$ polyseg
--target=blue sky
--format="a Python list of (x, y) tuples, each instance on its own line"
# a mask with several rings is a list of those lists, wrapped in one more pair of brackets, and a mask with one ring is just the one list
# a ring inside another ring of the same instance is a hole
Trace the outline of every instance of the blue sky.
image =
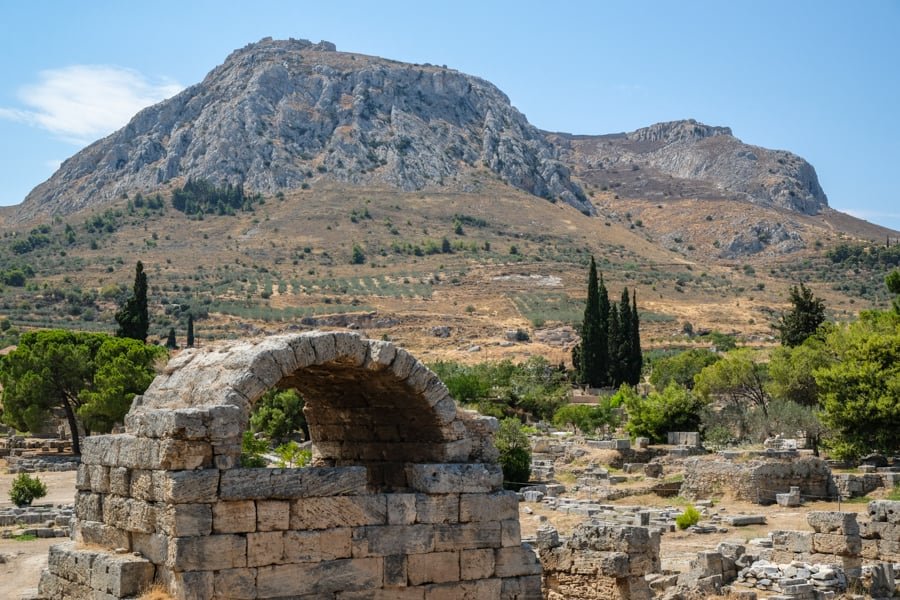
[(900, 164), (900, 0), (869, 0), (865, 2), (793, 1), (519, 2), (484, 1), (424, 2), (320, 2), (261, 0), (253, 2), (162, 0), (138, 3), (100, 0), (80, 2), (4, 2), (0, 24), (0, 205), (17, 204), (63, 160), (87, 144), (123, 125), (135, 111), (200, 80), (233, 50), (265, 36), (331, 40), (340, 49), (411, 62), (443, 64), (494, 82), (536, 126), (548, 130), (590, 134), (626, 131), (661, 121), (692, 117), (708, 124), (729, 126), (744, 142), (796, 152), (814, 164), (831, 206), (900, 230), (900, 205), (894, 176)]

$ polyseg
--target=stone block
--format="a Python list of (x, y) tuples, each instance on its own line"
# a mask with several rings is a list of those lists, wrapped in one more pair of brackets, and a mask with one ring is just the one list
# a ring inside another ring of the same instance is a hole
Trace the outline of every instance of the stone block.
[(92, 564), (98, 552), (84, 549), (77, 549), (72, 541), (51, 546), (48, 555), (48, 568), (50, 572), (62, 578), (85, 586), (89, 585)]
[(174, 597), (180, 600), (212, 600), (215, 594), (214, 581), (214, 572), (208, 571), (173, 572), (160, 568), (161, 575), (160, 580), (164, 581), (172, 592)]
[(896, 524), (900, 524), (900, 501), (877, 500), (869, 503), (868, 509), (871, 521), (887, 522)]
[(73, 539), (77, 542), (87, 544), (96, 544), (104, 548), (111, 549), (123, 548), (127, 550), (131, 550), (130, 537), (128, 532), (105, 524), (91, 521), (79, 520), (74, 528)]
[(124, 467), (110, 467), (109, 473), (110, 487), (110, 493), (122, 496), (129, 496), (131, 492), (131, 479), (130, 481), (131, 470)]
[(96, 590), (110, 594), (116, 598), (121, 598), (138, 595), (151, 585), (154, 576), (155, 566), (146, 559), (128, 554), (116, 554), (98, 553), (92, 565), (90, 587)]
[(502, 521), (512, 519), (518, 519), (518, 497), (515, 492), (507, 491), (501, 491), (489, 494), (461, 494), (460, 499), (460, 522), (469, 522)]
[(861, 532), (862, 537), (891, 541), (900, 542), (900, 524), (896, 524), (878, 521), (868, 521), (860, 524)]
[(130, 489), (129, 493), (124, 495), (138, 499), (148, 501), (163, 501), (165, 472), (142, 469), (129, 469), (130, 475)]
[(416, 522), (421, 523), (455, 523), (460, 521), (460, 494), (442, 494), (438, 495), (416, 494)]
[(259, 568), (257, 576), (257, 598), (263, 599), (320, 594), (320, 598), (329, 597), (336, 592), (344, 592), (382, 588), (383, 580), (383, 558), (352, 558), (304, 565), (302, 576), (298, 576), (298, 568), (294, 565), (278, 565)]
[(80, 519), (90, 521), (103, 522), (103, 496), (89, 492), (77, 492), (75, 498), (75, 515)]
[(358, 591), (342, 592), (338, 592), (335, 597), (338, 600), (424, 600), (426, 587), (422, 587), (392, 587), (385, 589)]
[(318, 531), (290, 531), (284, 532), (284, 563), (302, 563), (328, 561), (352, 557), (352, 548), (351, 544), (352, 528), (345, 527)]
[(503, 547), (512, 546), (517, 546), (521, 544), (521, 528), (519, 520), (517, 519), (508, 519), (501, 522), (501, 543)]
[(408, 556), (409, 585), (421, 585), (427, 583), (442, 583), (460, 581), (460, 561), (458, 552), (435, 552), (426, 554), (416, 554)]
[[(501, 586), (500, 600), (543, 600), (541, 584), (541, 577), (536, 575), (511, 578), (503, 578)], [(631, 597), (637, 600), (640, 596), (635, 595)]]
[(268, 499), (272, 497), (273, 489), (271, 483), (272, 469), (242, 468), (236, 468), (220, 472), (219, 499), (226, 500)]
[(766, 523), (766, 517), (763, 515), (733, 515), (725, 517), (725, 521), (732, 526), (739, 526), (760, 525)]
[(421, 554), (435, 551), (435, 539), (434, 526), (425, 524), (400, 526), (371, 526), (354, 528), (352, 532), (352, 557), (386, 556), (400, 554)]
[(166, 566), (175, 571), (197, 571), (201, 570), (212, 571), (235, 568), (242, 568), (247, 566), (247, 545), (245, 536), (228, 534), (197, 537), (171, 538), (169, 545), (169, 553)]
[(833, 534), (851, 536), (858, 536), (860, 531), (857, 521), (857, 514), (850, 512), (824, 511), (813, 511), (807, 514), (807, 519), (808, 523), (816, 533), (825, 534)]
[(494, 579), (467, 581), (426, 585), (425, 590), (425, 600), (479, 600), (491, 598), (500, 598), (502, 583), (501, 579)]
[(859, 554), (862, 548), (860, 536), (848, 536), (836, 534), (817, 533), (813, 535), (813, 551), (817, 553), (828, 554), (843, 556), (854, 556)]
[(221, 570), (215, 574), (214, 583), (215, 597), (220, 598), (226, 598), (236, 600), (255, 600), (257, 596), (256, 584), (257, 568), (238, 568)]
[(770, 533), (774, 548), (796, 553), (809, 553), (813, 552), (813, 539), (814, 533), (810, 532), (783, 530), (777, 530)]
[(177, 504), (166, 507), (160, 516), (160, 529), (166, 534), (173, 537), (205, 536), (211, 534), (213, 521), (211, 504)]
[(272, 532), (252, 533), (247, 534), (247, 566), (252, 567), (257, 567), (283, 563), (284, 557), (284, 540), (283, 533), (279, 531)]
[(256, 503), (256, 513), (257, 521), (256, 530), (261, 532), (287, 530), (290, 525), (290, 502), (282, 500), (258, 500)]
[(483, 549), (465, 550), (460, 551), (460, 578), (463, 580), (482, 579), (491, 578), (494, 574), (494, 550), (490, 548)]
[(373, 495), (369, 496), (343, 496), (328, 498), (309, 498), (291, 501), (291, 529), (306, 530), (327, 529), (341, 527), (353, 527), (371, 525), (381, 525), (387, 523), (387, 503), (385, 495)]
[(440, 524), (434, 526), (434, 550), (441, 551), (487, 548), (498, 548), (502, 546), (502, 537), (501, 524), (497, 522), (484, 522), (480, 523), (454, 524)]
[(151, 562), (155, 564), (164, 564), (167, 559), (168, 553), (168, 537), (164, 534), (133, 532), (131, 534), (132, 550), (139, 553)]
[(499, 465), (477, 464), (411, 464), (406, 467), (407, 477), (410, 487), (419, 492), (430, 494), (473, 493), (484, 493), (498, 491), (502, 488), (502, 471)]
[(404, 525), (416, 523), (417, 509), (417, 498), (415, 494), (387, 494), (387, 524), (392, 525)]
[(208, 434), (205, 422), (208, 417), (208, 411), (196, 408), (162, 409), (141, 408), (130, 412), (125, 418), (126, 431), (137, 436), (156, 438), (171, 438), (187, 440), (202, 440), (207, 438)]
[(220, 472), (216, 469), (208, 469), (204, 470), (176, 471), (166, 471), (161, 478), (163, 487), (162, 492), (162, 501), (169, 503), (213, 503), (217, 501)]
[(212, 505), (213, 515), (213, 533), (244, 533), (256, 531), (256, 505), (251, 499), (242, 501), (223, 501)]
[(408, 561), (406, 555), (391, 555), (384, 557), (384, 568), (383, 583), (385, 587), (396, 587), (403, 588), (408, 585)]

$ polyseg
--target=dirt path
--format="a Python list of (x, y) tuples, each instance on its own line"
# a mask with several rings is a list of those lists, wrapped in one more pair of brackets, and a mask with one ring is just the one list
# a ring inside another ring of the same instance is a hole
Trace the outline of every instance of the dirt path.
[[(41, 572), (47, 565), (48, 550), (51, 545), (66, 541), (66, 537), (25, 541), (18, 541), (11, 539), (0, 539), (0, 600), (18, 600), (24, 593), (37, 588)], [(74, 503), (76, 472), (71, 470), (66, 472), (46, 472), (33, 474), (47, 485), (48, 495), (36, 502), (36, 504), (70, 504)], [(12, 503), (9, 499), (9, 490), (16, 475), (6, 473), (6, 461), (0, 461), (0, 508), (12, 507)]]
[(58, 538), (40, 539), (30, 541), (20, 541), (0, 539), (0, 556), (5, 562), (0, 563), (0, 597), (4, 600), (18, 600), (24, 593), (37, 588), (41, 572), (47, 565), (48, 550), (50, 546), (65, 540)]

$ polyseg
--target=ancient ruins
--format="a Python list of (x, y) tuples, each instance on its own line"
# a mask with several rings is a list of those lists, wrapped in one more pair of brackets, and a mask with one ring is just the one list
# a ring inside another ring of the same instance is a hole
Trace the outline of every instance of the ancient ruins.
[[(86, 437), (77, 483), (73, 541), (53, 547), (38, 592), (46, 599), (130, 599), (155, 582), (179, 600), (293, 598), (386, 599), (463, 598), (540, 599), (542, 570), (534, 552), (521, 542), (516, 493), (502, 491), (502, 476), (491, 437), (497, 421), (458, 410), (443, 383), (413, 356), (389, 343), (364, 339), (355, 334), (311, 332), (182, 352), (135, 402), (125, 421), (126, 433)], [(314, 467), (300, 469), (240, 468), (241, 439), (254, 401), (272, 387), (294, 387), (304, 395), (314, 450)]]

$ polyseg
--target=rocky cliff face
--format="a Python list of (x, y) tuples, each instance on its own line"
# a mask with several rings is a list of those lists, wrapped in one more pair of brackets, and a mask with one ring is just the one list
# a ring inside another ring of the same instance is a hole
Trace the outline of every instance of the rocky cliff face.
[(596, 185), (609, 187), (625, 197), (703, 197), (740, 199), (763, 205), (785, 208), (807, 214), (816, 214), (827, 206), (827, 197), (819, 184), (815, 170), (807, 161), (787, 151), (773, 150), (745, 144), (733, 136), (730, 128), (708, 126), (691, 120), (658, 124), (626, 134), (599, 136), (572, 136), (549, 133), (548, 138), (562, 148), (563, 160), (574, 166), (575, 174)]
[(293, 40), (281, 41), (266, 39), (236, 51), (202, 81), (172, 98), (139, 112), (126, 127), (95, 143), (64, 162), (60, 169), (47, 181), (36, 187), (16, 210), (13, 219), (21, 222), (42, 214), (66, 214), (113, 200), (128, 192), (152, 190), (179, 178), (203, 178), (218, 183), (242, 184), (249, 190), (267, 193), (296, 188), (320, 178), (355, 184), (393, 186), (405, 190), (452, 186), (466, 191), (472, 184), (471, 174), (485, 167), (511, 185), (546, 199), (564, 201), (589, 214), (595, 210), (557, 156), (557, 149), (512, 106), (507, 97), (489, 82), (442, 67), (406, 64), (378, 58), (337, 52), (333, 44)]

